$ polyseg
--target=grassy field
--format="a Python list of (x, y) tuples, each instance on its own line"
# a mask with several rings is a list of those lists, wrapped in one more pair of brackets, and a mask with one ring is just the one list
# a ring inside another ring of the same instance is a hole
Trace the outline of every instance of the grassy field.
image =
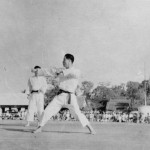
[(79, 122), (67, 122), (49, 121), (44, 128), (42, 133), (34, 134), (32, 132), (35, 128), (35, 123), (30, 127), (24, 127), (25, 121), (20, 121), (2, 120), (0, 123), (0, 150), (146, 150), (150, 149), (150, 125), (119, 123), (92, 123), (92, 125), (95, 129), (97, 133), (96, 135), (90, 135), (87, 129), (82, 127)]

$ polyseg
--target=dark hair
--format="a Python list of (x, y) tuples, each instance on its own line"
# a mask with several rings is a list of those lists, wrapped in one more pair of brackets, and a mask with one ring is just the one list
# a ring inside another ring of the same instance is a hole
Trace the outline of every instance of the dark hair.
[(39, 66), (35, 66), (34, 69), (41, 69), (41, 67)]
[(65, 57), (66, 59), (70, 59), (73, 64), (74, 61), (74, 56), (71, 54), (65, 54)]

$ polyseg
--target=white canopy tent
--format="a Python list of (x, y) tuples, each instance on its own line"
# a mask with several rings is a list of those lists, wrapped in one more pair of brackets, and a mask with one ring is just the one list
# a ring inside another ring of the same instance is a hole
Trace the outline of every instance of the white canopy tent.
[(138, 109), (139, 112), (145, 115), (145, 116), (149, 113), (150, 116), (150, 106), (146, 105), (148, 106), (144, 105), (146, 106), (140, 106)]

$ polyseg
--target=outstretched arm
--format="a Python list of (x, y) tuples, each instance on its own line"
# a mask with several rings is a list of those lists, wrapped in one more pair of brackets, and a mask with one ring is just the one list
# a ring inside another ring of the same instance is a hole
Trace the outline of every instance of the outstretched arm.
[(56, 77), (53, 81), (59, 85), (59, 83), (67, 80), (74, 79), (78, 79), (80, 76), (80, 72), (78, 71), (72, 72), (68, 74), (65, 70), (61, 72), (57, 77), (57, 79)]
[(54, 72), (52, 69), (46, 69), (42, 68), (41, 70), (40, 68), (39, 75), (41, 76), (45, 76), (49, 77), (54, 76), (55, 73)]
[(61, 82), (72, 79), (78, 79), (78, 77), (74, 74), (69, 74), (67, 75), (61, 74), (57, 77), (59, 77), (60, 81)]
[(66, 76), (62, 73), (60, 74), (55, 78), (54, 78), (52, 82), (54, 86), (58, 86), (60, 83), (61, 82), (72, 79), (77, 79), (77, 77), (75, 75), (71, 74), (66, 75)]
[(52, 77), (57, 76), (62, 72), (64, 71), (61, 71), (65, 68), (58, 68), (52, 67), (48, 69), (46, 68), (42, 68), (39, 72), (40, 75), (43, 76)]

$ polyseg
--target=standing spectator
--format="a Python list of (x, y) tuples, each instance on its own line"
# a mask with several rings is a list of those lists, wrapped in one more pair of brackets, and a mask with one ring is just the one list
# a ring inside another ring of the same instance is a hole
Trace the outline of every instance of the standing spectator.
[(150, 121), (150, 116), (148, 112), (147, 114), (147, 122), (149, 125)]
[(22, 118), (21, 117), (21, 112), (19, 110), (17, 114), (18, 115), (18, 119)]
[(47, 87), (47, 83), (45, 77), (39, 76), (39, 72), (41, 68), (42, 67), (37, 66), (36, 65), (32, 71), (33, 73), (34, 71), (34, 76), (29, 78), (28, 83), (28, 91), (27, 91), (29, 95), (29, 103), (27, 117), (27, 122), (26, 126), (30, 126), (30, 124), (33, 120), (34, 122), (34, 113), (37, 112), (38, 121), (39, 121), (41, 116), (44, 109), (44, 95), (46, 91)]
[(92, 121), (93, 123), (94, 118), (94, 114), (92, 110), (90, 113), (90, 121)]
[(133, 122), (133, 114), (131, 112), (129, 115), (129, 121), (132, 122)]
[(96, 120), (98, 122), (100, 122), (100, 113), (101, 112), (97, 111)]
[(66, 112), (66, 120), (69, 121), (70, 119), (70, 113), (68, 109)]
[(121, 124), (122, 121), (122, 115), (123, 114), (119, 113), (118, 119)]

